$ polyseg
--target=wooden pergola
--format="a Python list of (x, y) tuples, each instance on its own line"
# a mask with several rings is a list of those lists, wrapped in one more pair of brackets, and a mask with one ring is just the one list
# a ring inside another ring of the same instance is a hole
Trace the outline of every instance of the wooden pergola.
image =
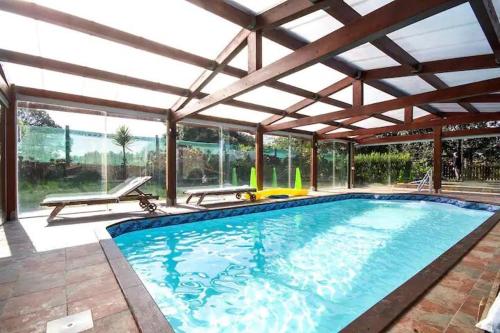
[[(232, 1), (212, 0), (185, 0), (242, 28), (214, 60), (68, 13), (24, 1), (0, 0), (0, 10), (92, 36), (205, 69), (203, 73), (187, 88), (176, 86), (7, 49), (0, 49), (0, 62), (16, 64), (179, 96), (174, 104), (167, 109), (15, 85), (0, 68), (0, 102), (9, 107), (3, 118), (4, 138), (4, 208), (8, 218), (15, 218), (17, 206), (17, 176), (16, 102), (19, 96), (26, 96), (122, 109), (165, 116), (167, 120), (167, 204), (176, 204), (176, 142), (177, 124), (186, 119), (196, 119), (256, 128), (256, 165), (258, 188), (263, 187), (263, 137), (265, 133), (282, 131), (309, 135), (313, 143), (311, 155), (311, 183), (313, 189), (317, 190), (318, 140), (343, 140), (349, 144), (349, 188), (353, 182), (354, 144), (377, 144), (426, 140), (434, 140), (434, 187), (437, 192), (441, 187), (441, 139), (449, 137), (474, 137), (500, 134), (500, 127), (455, 131), (443, 131), (444, 126), (500, 120), (500, 77), (496, 76), (463, 84), (449, 85), (437, 74), (498, 69), (500, 62), (500, 25), (492, 0), (432, 0), (422, 1), (394, 0), (363, 15), (342, 0), (287, 0), (261, 13), (253, 13)], [(420, 61), (391, 38), (389, 34), (468, 2), (492, 51), (490, 54), (466, 55), (460, 57), (427, 61)], [(319, 11), (341, 23), (341, 27), (310, 42), (283, 27), (288, 23)], [(312, 91), (285, 82), (281, 79), (319, 63), (342, 74), (343, 78), (318, 91)], [(364, 70), (341, 57), (344, 53), (368, 43), (398, 65)], [(263, 104), (257, 99), (251, 102), (237, 98), (263, 86), (300, 97), (299, 101), (283, 109)], [(236, 108), (235, 113), (244, 109), (267, 113), (268, 117), (257, 123), (246, 120), (244, 116), (239, 120), (201, 114), (220, 104)], [(293, 51), (289, 54), (263, 67), (263, 41), (264, 37)], [(404, 77), (415, 77), (432, 87), (432, 91), (409, 94), (392, 82)], [(220, 73), (237, 79), (224, 88), (208, 93), (203, 91)], [(364, 91), (368, 86), (393, 97), (387, 100), (365, 104)], [(230, 65), (231, 61), (246, 48), (248, 63), (246, 70)], [(317, 102), (332, 109), (316, 115), (300, 113)], [(378, 137), (378, 135), (419, 129), (432, 129), (432, 133)], [(352, 104), (331, 96), (352, 86)], [(447, 112), (440, 109), (439, 103), (454, 103), (462, 112)], [(385, 126), (365, 127), (358, 124), (371, 118), (380, 121)], [(477, 106), (485, 104), (499, 109), (486, 112)], [(401, 117), (390, 116), (385, 113), (403, 109)], [(322, 124), (321, 128), (315, 131), (305, 130), (308, 126)], [(425, 112), (425, 116), (415, 117), (416, 107)]]

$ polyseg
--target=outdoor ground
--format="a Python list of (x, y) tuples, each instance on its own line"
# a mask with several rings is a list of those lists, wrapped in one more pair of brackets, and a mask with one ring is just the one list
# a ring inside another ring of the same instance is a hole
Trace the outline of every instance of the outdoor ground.
[[(94, 320), (94, 332), (138, 332), (136, 324), (107, 260), (98, 242), (96, 231), (113, 222), (146, 215), (133, 203), (95, 207), (82, 211), (82, 207), (66, 210), (63, 221), (47, 225), (46, 218), (48, 211), (35, 212), (21, 218), (19, 222), (7, 223), (0, 227), (0, 332), (45, 332), (46, 322), (71, 314), (90, 309)], [(392, 327), (391, 332), (472, 332), (479, 301), (488, 293), (500, 267), (500, 225), (498, 225), (429, 292)], [(496, 195), (451, 193), (453, 197), (500, 204), (500, 196)], [(158, 214), (181, 212), (192, 208), (170, 208), (160, 207)], [(230, 206), (236, 204), (232, 197), (222, 202), (213, 202), (212, 207)], [(372, 188), (359, 191), (384, 193), (389, 190)], [(334, 193), (346, 193), (345, 189)], [(409, 189), (398, 189), (399, 193)], [(332, 194), (324, 192), (315, 195)]]

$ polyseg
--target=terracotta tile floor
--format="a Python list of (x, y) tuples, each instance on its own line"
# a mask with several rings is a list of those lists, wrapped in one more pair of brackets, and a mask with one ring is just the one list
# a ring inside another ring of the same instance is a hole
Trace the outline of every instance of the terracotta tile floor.
[[(80, 213), (68, 212), (66, 221), (49, 225), (45, 222), (48, 212), (26, 216), (18, 222), (7, 223), (0, 227), (0, 333), (21, 332), (45, 332), (47, 321), (86, 310), (91, 309), (94, 322), (93, 332), (139, 332), (132, 315), (95, 235), (95, 229), (123, 219), (145, 216), (133, 206), (120, 205), (111, 211), (103, 209)], [(392, 327), (391, 332), (472, 332), (472, 316), (480, 299), (486, 292), (500, 266), (500, 224), (471, 251), (471, 252)], [(449, 195), (470, 200), (500, 203), (500, 196), (466, 195), (453, 193)], [(355, 189), (354, 192), (410, 192), (407, 190), (373, 189)], [(163, 207), (161, 213), (169, 213), (187, 211), (179, 208), (169, 209)], [(225, 202), (224, 207), (235, 203)], [(332, 194), (324, 192), (315, 195)], [(344, 190), (335, 193), (348, 192)]]
[(45, 332), (47, 321), (90, 309), (94, 320), (94, 329), (90, 332), (138, 332), (135, 322), (99, 244), (95, 243), (43, 252), (37, 252), (28, 246), (20, 246), (29, 242), (20, 223), (9, 223), (2, 226), (11, 248), (22, 248), (24, 251), (13, 251), (12, 257), (0, 259), (0, 332)]

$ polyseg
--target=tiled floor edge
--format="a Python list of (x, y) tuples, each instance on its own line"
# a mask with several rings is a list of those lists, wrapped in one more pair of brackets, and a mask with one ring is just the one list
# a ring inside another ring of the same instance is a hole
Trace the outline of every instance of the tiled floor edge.
[(500, 211), (498, 211), (473, 231), (407, 281), (354, 320), (341, 331), (342, 333), (361, 332), (381, 332), (397, 320), (408, 309), (417, 301), (465, 256), (483, 238), (500, 222)]
[(132, 314), (139, 330), (143, 333), (155, 333), (159, 332), (174, 333), (174, 331), (154, 300), (141, 281), (136, 273), (126, 260), (112, 239), (100, 239), (99, 242), (118, 283)]

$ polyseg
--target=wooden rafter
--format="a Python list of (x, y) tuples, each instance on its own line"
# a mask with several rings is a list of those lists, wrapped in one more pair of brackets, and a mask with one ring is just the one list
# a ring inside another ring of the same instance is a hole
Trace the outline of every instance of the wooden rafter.
[(247, 41), (248, 47), (248, 73), (252, 73), (262, 68), (263, 53), (262, 52), (262, 33), (259, 31), (253, 31), (248, 37)]
[[(0, 61), (10, 62), (28, 66), (36, 67), (63, 73), (81, 76), (104, 81), (146, 89), (162, 92), (179, 96), (190, 96), (189, 90), (183, 88), (145, 80), (105, 71), (95, 69), (87, 67), (26, 54), (0, 49)], [(284, 114), (283, 110), (248, 102), (236, 100), (227, 100), (224, 104), (236, 107), (279, 115)], [(200, 92), (192, 97), (202, 98), (208, 95)], [(290, 116), (299, 119), (308, 117), (304, 115), (297, 114)]]
[(212, 70), (205, 70), (193, 83), (189, 88), (190, 94), (189, 96), (179, 98), (171, 108), (174, 112), (180, 109), (189, 103), (194, 96), (201, 92), (204, 87), (208, 85), (213, 78), (222, 71), (225, 66), (245, 47), (247, 38), (251, 32), (243, 28), (233, 39), (219, 54), (215, 59), (216, 67)]
[[(213, 60), (166, 45), (92, 21), (46, 7), (29, 2), (13, 0), (2, 0), (0, 3), (0, 10), (9, 12), (88, 34), (155, 54), (210, 70), (217, 68), (217, 62)], [(227, 5), (223, 6), (225, 13), (243, 27), (250, 28), (254, 25), (254, 16), (242, 15), (239, 10)], [(280, 82), (272, 82), (268, 86), (289, 93), (298, 95), (304, 98), (313, 98), (314, 93), (301, 88), (296, 87)], [(247, 75), (247, 71), (234, 67), (226, 65), (220, 72), (235, 77), (241, 78)], [(333, 106), (344, 107), (342, 102), (336, 100), (331, 98), (325, 98), (324, 102)], [(239, 20), (231, 16), (233, 12), (243, 20)], [(218, 6), (216, 0), (209, 6)]]
[[(168, 110), (161, 108), (103, 99), (84, 96), (53, 91), (26, 87), (16, 86), (16, 91), (18, 95), (34, 97), (40, 99), (57, 100), (81, 104), (90, 105), (89, 109), (93, 106), (127, 110), (166, 116)], [(245, 121), (229, 119), (204, 115), (197, 115), (189, 119), (200, 120), (215, 123), (222, 123), (232, 125), (236, 128), (246, 127), (251, 128), (255, 128), (255, 123)], [(310, 135), (309, 132), (297, 130), (291, 130), (290, 133), (295, 133), (305, 135)], [(53, 103), (46, 107), (55, 111), (63, 109), (59, 108)], [(71, 107), (71, 111), (78, 111), (78, 108)], [(33, 105), (31, 101), (29, 105)]]
[[(383, 137), (376, 137), (362, 140), (358, 140), (358, 143), (362, 145), (369, 144), (385, 144), (396, 143), (409, 142), (424, 141), (428, 141), (433, 139), (433, 134), (431, 133), (424, 134), (402, 135), (398, 135)], [(473, 137), (496, 136), (500, 135), (500, 127), (496, 127), (492, 128), (479, 128), (463, 130), (451, 131), (444, 131), (442, 134), (442, 138), (456, 138)]]
[(499, 66), (496, 64), (494, 55), (480, 55), (476, 56), (473, 56), (440, 60), (421, 63), (417, 69), (409, 69), (408, 66), (396, 66), (374, 69), (366, 71), (362, 74), (363, 80), (368, 81), (400, 77), (424, 74), (429, 74), (450, 72), (485, 69), (495, 68)]
[(469, 0), (470, 4), (481, 27), (491, 48), (494, 52), (497, 64), (500, 64), (500, 23), (492, 0)]
[[(255, 20), (253, 16), (221, 0), (187, 0), (187, 1), (240, 26), (246, 27), (247, 22)], [(290, 49), (295, 50), (303, 47), (308, 44), (287, 31), (280, 29), (271, 29), (263, 31), (264, 36), (277, 43)], [(358, 69), (347, 63), (335, 57), (330, 57), (321, 61), (321, 63), (333, 69), (353, 78), (360, 77), (361, 73)], [(409, 95), (397, 88), (382, 81), (371, 81), (367, 83), (371, 86), (395, 97), (401, 97)], [(440, 111), (429, 105), (422, 105), (421, 108), (430, 113), (438, 115), (443, 115)], [(267, 85), (270, 86), (283, 83), (275, 81)], [(306, 98), (314, 98), (314, 96), (302, 96)], [(326, 103), (329, 101), (322, 101)], [(335, 105), (341, 107), (343, 106)]]
[(473, 114), (467, 114), (452, 117), (432, 119), (427, 121), (414, 122), (409, 124), (396, 125), (373, 128), (356, 130), (348, 132), (326, 134), (320, 136), (320, 139), (337, 139), (363, 135), (375, 135), (383, 133), (397, 132), (407, 130), (430, 128), (438, 126), (455, 125), (488, 121), (493, 121), (500, 120), (500, 112), (494, 112), (496, 113)]
[(321, 0), (315, 1), (293, 0), (288, 0), (256, 16), (254, 30), (264, 29), (273, 29), (293, 20), (309, 14), (315, 11), (327, 8), (339, 0)]
[[(418, 72), (422, 66), (416, 59), (396, 43), (386, 36), (382, 36), (382, 37), (371, 42), (371, 44), (394, 60), (402, 64), (402, 67), (410, 71)], [(345, 25), (351, 24), (362, 17), (359, 13), (354, 10), (351, 6), (342, 1), (338, 1), (334, 5), (327, 9), (325, 11)], [(435, 75), (430, 73), (421, 74), (417, 73), (419, 77), (432, 86), (437, 89), (447, 88), (449, 86)], [(458, 103), (468, 111), (474, 113), (480, 112), (471, 105), (467, 103)]]
[(351, 24), (343, 27), (303, 47), (273, 63), (255, 72), (195, 103), (174, 114), (177, 120), (194, 114), (263, 85), (305, 68), (325, 58), (339, 54), (362, 44), (375, 40), (388, 33), (455, 6), (463, 1), (453, 0), (430, 0), (422, 2), (409, 2), (402, 0), (396, 0), (356, 20)]
[(459, 100), (457, 101), (472, 103), (500, 103), (500, 94), (485, 94), (487, 95), (483, 95), (465, 98)]
[[(306, 118), (304, 119), (275, 124), (265, 127), (265, 131), (273, 131), (280, 130), (319, 123), (332, 120), (342, 119), (360, 115), (368, 116), (402, 108), (409, 106), (414, 106), (437, 102), (443, 102), (460, 98), (464, 98), (493, 92), (500, 91), (500, 78), (496, 78), (477, 82), (414, 95), (389, 100), (359, 107), (355, 107), (348, 109)], [(473, 114), (478, 116), (480, 114)]]
[(354, 79), (349, 77), (346, 77), (323, 89), (317, 93), (317, 98), (311, 99), (305, 99), (298, 102), (287, 108), (284, 115), (275, 115), (268, 118), (261, 122), (262, 125), (269, 125), (289, 115), (297, 112), (321, 100), (321, 98), (331, 95), (351, 85)]

